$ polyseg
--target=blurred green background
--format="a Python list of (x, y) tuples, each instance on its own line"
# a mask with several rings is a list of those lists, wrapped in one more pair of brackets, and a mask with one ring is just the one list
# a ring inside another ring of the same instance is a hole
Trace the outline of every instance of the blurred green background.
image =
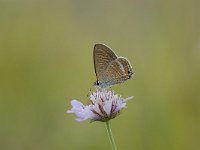
[(123, 1), (89, 0), (80, 1), (76, 0), (60, 0), (56, 1), (38, 0), (0, 0), (0, 150), (87, 150), (91, 149), (100, 150), (111, 150), (104, 123), (95, 122), (91, 124), (87, 121), (80, 123), (74, 122), (75, 116), (64, 112), (71, 108), (70, 103), (71, 99), (77, 99), (86, 104), (88, 102), (87, 94), (92, 84), (95, 80), (92, 52), (95, 43), (104, 43), (114, 49), (116, 53), (129, 59), (135, 71), (134, 78), (121, 85), (115, 86), (112, 89), (126, 97), (131, 95), (135, 96), (134, 100), (128, 102), (128, 108), (124, 110), (120, 116), (111, 121), (112, 130), (119, 150), (200, 150), (200, 43), (200, 0), (166, 0), (162, 1), (156, 0), (127, 0)]

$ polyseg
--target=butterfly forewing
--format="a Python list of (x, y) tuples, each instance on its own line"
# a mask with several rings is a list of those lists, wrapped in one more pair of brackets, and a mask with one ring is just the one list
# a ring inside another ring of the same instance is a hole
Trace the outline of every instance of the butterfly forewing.
[(104, 75), (105, 71), (109, 65), (113, 60), (117, 59), (117, 57), (113, 51), (109, 48), (106, 46), (102, 44), (96, 44), (94, 47), (93, 56), (94, 54), (94, 66), (97, 79), (98, 80), (103, 80), (105, 78)]

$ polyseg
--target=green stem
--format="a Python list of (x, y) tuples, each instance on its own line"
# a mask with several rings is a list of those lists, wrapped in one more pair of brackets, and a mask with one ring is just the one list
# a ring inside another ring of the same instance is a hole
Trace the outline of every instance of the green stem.
[(106, 127), (109, 137), (110, 142), (112, 146), (112, 148), (113, 150), (117, 150), (116, 146), (112, 133), (110, 126), (110, 125), (109, 121), (106, 121)]

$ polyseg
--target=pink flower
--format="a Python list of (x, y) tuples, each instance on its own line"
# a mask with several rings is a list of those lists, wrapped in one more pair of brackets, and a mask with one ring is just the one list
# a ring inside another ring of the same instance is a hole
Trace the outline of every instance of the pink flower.
[(72, 106), (71, 110), (68, 110), (67, 113), (73, 113), (79, 118), (76, 118), (76, 121), (83, 121), (88, 119), (91, 121), (102, 121), (104, 122), (114, 118), (121, 113), (120, 112), (121, 109), (126, 107), (126, 101), (131, 99), (134, 97), (132, 96), (124, 99), (119, 95), (114, 93), (114, 91), (109, 91), (105, 89), (98, 90), (98, 88), (95, 92), (91, 93), (90, 94), (89, 99), (90, 97), (90, 104), (88, 105), (84, 105), (80, 102), (76, 100), (72, 100), (71, 103)]

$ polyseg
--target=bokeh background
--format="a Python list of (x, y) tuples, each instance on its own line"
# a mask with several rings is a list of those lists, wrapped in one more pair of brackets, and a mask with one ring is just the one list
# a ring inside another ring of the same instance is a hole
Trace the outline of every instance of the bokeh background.
[(120, 116), (111, 121), (112, 130), (119, 150), (200, 150), (200, 144), (200, 16), (200, 0), (162, 0), (127, 0), (123, 1), (117, 0), (95, 0), (91, 1), (65, 0), (50, 1), (44, 0), (0, 0), (0, 150), (87, 150), (91, 149), (100, 150), (111, 150), (104, 123), (95, 122), (91, 124), (87, 121), (80, 123), (74, 121), (75, 115), (64, 113), (71, 108), (70, 100), (77, 99), (86, 104), (88, 102), (87, 93), (95, 80), (92, 52), (95, 43), (104, 43), (113, 48), (118, 55), (129, 59), (135, 71), (135, 77), (125, 83), (111, 88), (124, 97), (135, 95), (134, 100), (128, 102), (128, 108), (124, 110)]

